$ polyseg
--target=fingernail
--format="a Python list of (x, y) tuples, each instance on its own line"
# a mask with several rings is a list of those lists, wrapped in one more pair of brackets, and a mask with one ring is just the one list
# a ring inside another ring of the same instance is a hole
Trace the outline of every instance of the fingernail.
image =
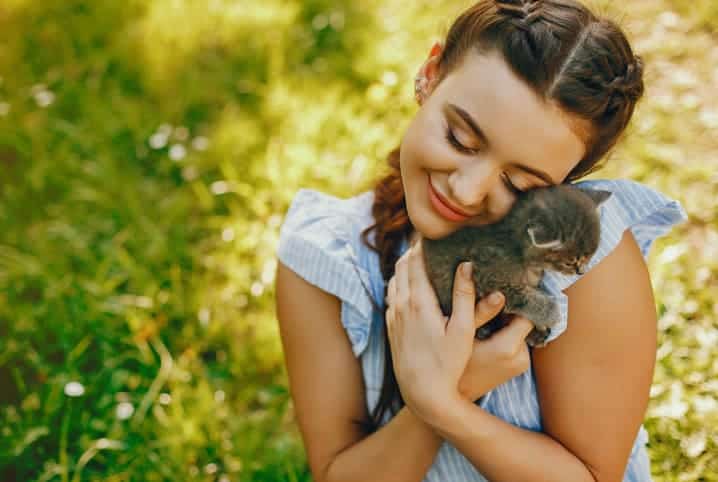
[(488, 300), (491, 305), (497, 305), (501, 302), (502, 294), (498, 292), (494, 292), (489, 296)]
[(462, 274), (467, 278), (471, 277), (472, 267), (472, 263), (470, 262), (467, 262), (463, 263), (461, 268), (462, 270)]

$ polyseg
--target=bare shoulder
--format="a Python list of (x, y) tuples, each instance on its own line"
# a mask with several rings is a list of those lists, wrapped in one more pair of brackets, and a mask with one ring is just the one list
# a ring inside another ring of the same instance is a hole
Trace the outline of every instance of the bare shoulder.
[(588, 273), (565, 291), (569, 299), (568, 326), (563, 334), (544, 348), (533, 350), (533, 361), (545, 431), (557, 439), (588, 466), (597, 480), (621, 480), (635, 439), (647, 407), (655, 362), (657, 331), (657, 320), (651, 283), (646, 263), (630, 230), (626, 230), (617, 247)]
[(279, 261), (276, 279), (276, 309), (285, 360), (296, 417), (303, 439), (308, 460), (314, 479), (318, 481), (324, 480), (324, 475), (332, 460), (339, 452), (355, 443), (365, 436), (353, 420), (366, 420), (368, 416), (365, 400), (364, 385), (359, 361), (353, 354), (350, 342), (341, 322), (341, 302), (339, 298), (309, 283)]

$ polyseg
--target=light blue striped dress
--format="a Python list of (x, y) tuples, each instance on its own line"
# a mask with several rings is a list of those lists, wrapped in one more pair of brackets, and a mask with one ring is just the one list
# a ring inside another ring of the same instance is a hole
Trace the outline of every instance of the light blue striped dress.
[[(383, 325), (381, 314), (375, 311), (362, 284), (370, 289), (377, 304), (384, 309), (384, 282), (380, 271), (378, 255), (361, 242), (360, 232), (374, 222), (371, 212), (374, 192), (368, 191), (348, 199), (342, 199), (313, 190), (301, 189), (295, 196), (282, 224), (277, 255), (283, 263), (309, 282), (341, 299), (341, 319), (354, 353), (360, 360), (366, 391), (367, 408), (371, 411), (378, 401), (384, 368)], [(587, 180), (574, 183), (579, 187), (609, 190), (614, 194), (600, 206), (601, 236), (599, 248), (589, 264), (589, 271), (617, 245), (625, 229), (631, 229), (645, 258), (655, 238), (669, 232), (670, 228), (688, 217), (678, 202), (646, 186), (630, 180)], [(530, 370), (496, 387), (476, 402), (483, 409), (507, 422), (531, 431), (542, 431), (542, 426), (534, 376)], [(460, 452), (448, 442), (444, 441), (423, 482), (462, 482), (486, 480)], [(645, 446), (649, 435), (641, 425), (626, 468), (624, 482), (651, 482), (650, 467)], [(567, 297), (562, 291), (582, 276), (546, 272), (542, 280), (542, 287), (552, 293), (560, 302), (562, 319), (560, 325), (552, 331), (549, 342), (560, 335), (567, 327)], [(409, 247), (406, 238), (401, 248), (402, 253)], [(387, 413), (383, 423), (390, 419)]]

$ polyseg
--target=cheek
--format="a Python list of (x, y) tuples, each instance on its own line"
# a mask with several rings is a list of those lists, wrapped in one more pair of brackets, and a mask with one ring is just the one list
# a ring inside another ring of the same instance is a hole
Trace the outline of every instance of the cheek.
[(508, 214), (516, 200), (511, 194), (503, 191), (501, 187), (492, 192), (489, 200), (487, 216), (489, 222), (493, 223), (499, 221)]
[(428, 115), (417, 114), (408, 127), (401, 142), (400, 152), (403, 170), (405, 166), (417, 169), (430, 170), (448, 169), (451, 165), (452, 153), (444, 143), (441, 124), (431, 120)]

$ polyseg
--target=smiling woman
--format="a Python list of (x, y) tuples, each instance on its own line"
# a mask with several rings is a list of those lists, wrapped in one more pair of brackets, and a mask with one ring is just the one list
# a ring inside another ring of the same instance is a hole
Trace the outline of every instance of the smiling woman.
[(574, 275), (547, 271), (540, 282), (557, 301), (561, 316), (542, 349), (529, 350), (525, 339), (533, 324), (519, 315), (487, 340), (474, 340), (475, 329), (497, 315), (496, 306), (476, 298), (472, 284), (455, 272), (452, 315), (443, 317), (421, 261), (419, 239), (440, 239), (466, 226), (493, 224), (510, 212), (520, 191), (573, 181), (592, 171), (624, 131), (643, 92), (642, 65), (620, 28), (572, 0), (481, 0), (457, 17), (443, 42), (435, 44), (417, 75), (416, 97), (420, 107), (388, 161), (391, 170), (372, 191), (344, 200), (304, 188), (296, 195), (282, 226), (278, 252), (277, 311), (293, 397), (313, 476), (318, 481), (527, 481), (646, 482), (652, 480), (645, 446), (648, 436), (642, 425), (655, 358), (656, 316), (645, 259), (654, 240), (686, 217), (680, 205), (655, 190), (631, 181), (585, 180), (577, 186), (612, 192), (600, 209), (600, 243), (586, 270)]
[[(515, 199), (515, 191), (561, 183), (585, 153), (585, 142), (576, 132), (581, 121), (568, 119), (553, 102), (544, 101), (513, 73), (499, 53), (494, 51), (486, 54), (469, 52), (467, 59), (437, 84), (439, 72), (434, 62), (428, 62), (423, 70), (431, 86), (435, 86), (410, 124), (402, 140), (400, 152), (401, 177), (404, 182), (408, 211), (415, 228), (431, 239), (445, 236), (457, 226), (424, 214), (429, 206), (424, 178), (428, 177), (436, 193), (457, 212), (472, 214), (469, 225), (477, 225), (495, 222), (507, 213)], [(469, 221), (457, 218), (451, 221)]]

